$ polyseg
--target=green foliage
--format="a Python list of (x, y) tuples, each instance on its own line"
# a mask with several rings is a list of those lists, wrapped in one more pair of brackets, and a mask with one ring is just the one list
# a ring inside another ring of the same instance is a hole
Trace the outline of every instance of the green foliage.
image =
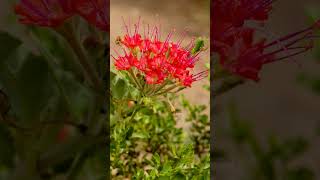
[[(105, 154), (104, 150), (106, 146), (105, 139), (107, 114), (101, 112), (102, 107), (107, 107), (105, 94), (92, 87), (88, 82), (86, 67), (81, 67), (75, 52), (68, 39), (52, 30), (45, 28), (29, 28), (25, 28), (23, 41), (5, 32), (0, 31), (0, 38), (1, 42), (0, 49), (0, 90), (1, 94), (0, 101), (0, 142), (1, 146), (0, 167), (0, 179), (58, 179), (62, 177), (69, 179), (105, 179)], [(94, 67), (99, 66), (95, 63), (105, 64), (108, 60), (105, 53), (91, 57)], [(100, 73), (99, 80), (103, 79), (105, 74)], [(83, 54), (92, 54), (89, 49)], [(88, 32), (82, 33), (84, 37), (88, 36)], [(104, 51), (104, 47), (100, 47), (100, 51)]]
[[(6, 144), (6, 146), (5, 148), (1, 148), (0, 153), (0, 163), (2, 168), (12, 168), (14, 165), (14, 158), (15, 150), (14, 145), (12, 141), (13, 139), (10, 133), (10, 131), (6, 126), (2, 125), (0, 125), (0, 140), (1, 144)], [(0, 171), (1, 173), (1, 169)]]
[(204, 46), (204, 40), (200, 38), (198, 38), (195, 43), (195, 45), (191, 52), (193, 54), (199, 53), (198, 52), (203, 50)]
[(208, 153), (210, 152), (210, 120), (207, 114), (203, 111), (207, 110), (205, 105), (193, 105), (189, 102), (187, 100), (184, 96), (181, 96), (182, 107), (183, 107), (187, 110), (188, 114), (186, 121), (191, 123), (190, 133), (189, 136), (191, 140), (194, 144), (195, 151), (198, 156), (200, 157), (204, 156)]
[(209, 171), (210, 165), (209, 166), (210, 161), (208, 156), (200, 161), (201, 162), (194, 164), (194, 149), (192, 145), (184, 145), (178, 149), (173, 148), (171, 154), (172, 152), (172, 158), (168, 159), (161, 163), (160, 156), (156, 153), (152, 158), (151, 163), (151, 168), (146, 173), (142, 170), (138, 170), (138, 172), (134, 175), (133, 179), (190, 179), (194, 180), (199, 179), (210, 179), (210, 175)]
[(24, 118), (29, 122), (26, 122), (31, 124), (40, 120), (40, 114), (48, 102), (53, 92), (52, 91), (53, 87), (50, 83), (50, 79), (49, 68), (47, 62), (41, 57), (30, 55), (24, 62), (17, 75), (16, 76), (16, 82), (17, 94), (9, 94), (17, 100), (13, 104), (18, 111), (19, 116)]
[(7, 33), (8, 32), (0, 32), (0, 40), (1, 44), (0, 47), (1, 61), (5, 60), (21, 45), (21, 41)]
[[(320, 95), (320, 76), (318, 73), (314, 73), (303, 71), (298, 74), (296, 79), (298, 83), (316, 95)], [(320, 18), (320, 12), (319, 7), (313, 5), (309, 5), (306, 9), (306, 14), (308, 15), (310, 22), (314, 22)], [(316, 39), (314, 43), (315, 43), (315, 45), (313, 51), (314, 63), (318, 64), (320, 61), (320, 40)], [(318, 125), (317, 124), (315, 131), (315, 133), (318, 137), (320, 134), (320, 126)], [(316, 36), (320, 34), (320, 30), (318, 28)]]
[[(198, 130), (195, 134), (186, 132), (181, 128), (177, 128), (177, 113), (182, 112), (181, 108), (172, 108), (172, 102), (176, 102), (178, 96), (173, 94), (167, 94), (164, 98), (154, 97), (144, 97), (118, 72), (111, 77), (111, 92), (115, 92), (112, 99), (111, 119), (110, 123), (111, 135), (111, 165), (112, 179), (122, 179), (126, 178), (139, 179), (210, 179), (209, 166), (210, 168), (209, 149), (209, 123), (208, 116), (203, 113), (205, 106), (193, 106), (183, 97), (183, 107), (187, 114), (186, 120), (194, 122), (190, 132), (197, 128), (202, 132), (201, 130), (206, 129), (204, 137)], [(198, 146), (203, 147), (200, 153)], [(129, 91), (122, 91), (122, 89), (129, 89)], [(195, 124), (201, 126), (196, 128)], [(187, 143), (189, 140), (192, 144)]]

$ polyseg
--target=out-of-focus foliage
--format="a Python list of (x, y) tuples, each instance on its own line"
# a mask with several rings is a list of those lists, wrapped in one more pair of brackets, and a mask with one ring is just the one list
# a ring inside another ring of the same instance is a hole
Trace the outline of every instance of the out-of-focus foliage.
[(254, 132), (254, 126), (246, 120), (240, 117), (234, 104), (229, 107), (229, 116), (228, 120), (230, 126), (228, 131), (231, 139), (234, 144), (234, 148), (238, 149), (239, 154), (237, 156), (251, 157), (247, 162), (243, 162), (243, 165), (248, 166), (245, 179), (259, 179), (272, 180), (276, 179), (297, 180), (311, 180), (315, 179), (315, 175), (312, 169), (308, 168), (303, 165), (300, 165), (294, 162), (303, 156), (307, 151), (309, 147), (309, 143), (307, 139), (299, 136), (282, 139), (273, 134), (268, 136), (263, 140), (257, 138)]
[[(316, 95), (320, 95), (320, 74), (313, 72), (311, 72), (303, 71), (299, 73), (297, 77), (297, 82), (307, 89), (308, 89)], [(320, 18), (320, 8), (316, 6), (311, 6), (311, 5), (306, 8), (306, 12), (311, 22), (312, 21), (313, 21)], [(320, 41), (319, 38), (316, 42), (315, 40), (315, 46), (313, 51), (314, 63), (317, 63), (317, 65), (320, 61), (320, 51), (319, 44), (320, 46)], [(320, 134), (320, 124), (319, 124), (316, 129), (315, 132), (318, 137)], [(320, 35), (320, 31), (318, 31), (317, 33), (318, 37)]]
[[(0, 145), (0, 179), (6, 180), (24, 179), (28, 180), (47, 179), (81, 179), (91, 180), (106, 179), (107, 175), (105, 167), (106, 131), (107, 115), (100, 110), (107, 105), (102, 97), (102, 101), (97, 101), (96, 95), (101, 96), (86, 80), (83, 70), (77, 62), (78, 58), (69, 41), (52, 29), (26, 26), (17, 23), (16, 18), (11, 10), (10, 20), (0, 32)], [(72, 19), (74, 28), (78, 30), (77, 34), (81, 33), (81, 38), (74, 34), (80, 46), (86, 46), (84, 50), (95, 67), (106, 67), (108, 54), (104, 53), (107, 40), (106, 34), (88, 26), (87, 22)], [(96, 68), (101, 80), (105, 77), (106, 70), (101, 71)], [(91, 44), (85, 44), (87, 38), (95, 39)], [(89, 49), (90, 45), (97, 48)]]

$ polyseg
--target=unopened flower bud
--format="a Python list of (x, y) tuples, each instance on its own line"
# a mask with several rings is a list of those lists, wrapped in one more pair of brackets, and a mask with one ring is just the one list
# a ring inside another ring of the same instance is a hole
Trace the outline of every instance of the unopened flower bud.
[(131, 108), (135, 106), (135, 102), (131, 100), (129, 101), (128, 102), (128, 107)]

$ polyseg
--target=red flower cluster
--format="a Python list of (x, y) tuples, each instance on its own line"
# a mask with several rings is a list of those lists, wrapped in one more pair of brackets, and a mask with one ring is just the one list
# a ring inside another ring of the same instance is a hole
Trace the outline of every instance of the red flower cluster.
[(313, 25), (300, 31), (279, 38), (269, 42), (264, 38), (257, 40), (255, 35), (256, 29), (246, 26), (245, 21), (253, 21), (263, 25), (268, 18), (268, 15), (272, 8), (273, 0), (215, 0), (211, 5), (212, 16), (211, 23), (211, 37), (212, 41), (211, 46), (211, 52), (219, 54), (220, 58), (219, 61), (222, 66), (229, 72), (240, 76), (244, 78), (251, 79), (257, 81), (259, 80), (259, 73), (263, 65), (268, 63), (277, 61), (297, 55), (306, 52), (312, 48), (312, 41), (315, 29), (319, 28), (319, 21)]
[(133, 68), (137, 69), (140, 74), (144, 75), (147, 84), (161, 84), (167, 79), (180, 83), (181, 85), (190, 87), (192, 83), (205, 77), (207, 72), (201, 72), (197, 74), (193, 74), (189, 71), (193, 70), (195, 64), (199, 59), (200, 51), (194, 54), (190, 52), (194, 46), (194, 40), (190, 42), (187, 47), (181, 47), (182, 39), (177, 43), (170, 41), (173, 32), (169, 33), (165, 41), (161, 41), (160, 38), (159, 28), (156, 26), (151, 29), (148, 27), (144, 29), (144, 35), (139, 34), (139, 22), (135, 25), (135, 29), (133, 35), (126, 24), (126, 33), (123, 38), (119, 38), (119, 42), (123, 48), (124, 55), (120, 55), (116, 50), (117, 57), (112, 56), (115, 60), (114, 64), (117, 69), (129, 71)]
[(81, 15), (83, 17), (90, 23), (96, 26), (105, 32), (109, 31), (109, 0), (21, 0), (20, 3), (15, 6), (15, 11), (19, 16), (19, 21), (24, 24), (36, 25), (40, 26), (51, 27), (56, 27), (61, 25), (69, 18), (77, 14)]

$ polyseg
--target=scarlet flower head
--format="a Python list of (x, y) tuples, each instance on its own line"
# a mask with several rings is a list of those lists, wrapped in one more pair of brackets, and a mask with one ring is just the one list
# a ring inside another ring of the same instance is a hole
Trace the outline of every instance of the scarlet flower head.
[(134, 24), (134, 32), (131, 32), (130, 26), (129, 28), (124, 22), (126, 31), (125, 35), (117, 39), (117, 44), (121, 46), (123, 53), (121, 54), (115, 50), (117, 57), (111, 56), (115, 59), (114, 64), (117, 70), (129, 72), (137, 86), (143, 89), (144, 84), (158, 90), (159, 91), (165, 89), (164, 87), (172, 85), (172, 89), (180, 87), (180, 88), (189, 87), (196, 81), (201, 79), (207, 76), (207, 71), (201, 72), (196, 74), (192, 74), (195, 64), (199, 59), (199, 55), (202, 51), (202, 47), (197, 51), (193, 51), (197, 43), (194, 39), (185, 47), (182, 46), (183, 37), (180, 41), (176, 42), (171, 41), (174, 31), (171, 31), (168, 35), (165, 40), (161, 40), (160, 37), (159, 27), (155, 26), (151, 28), (149, 25), (144, 26), (143, 34), (139, 33), (140, 25), (140, 18), (138, 23)]
[(33, 25), (43, 26), (48, 27), (56, 27), (64, 23), (64, 21), (73, 15), (74, 13), (72, 6), (72, 1), (70, 0), (22, 0), (16, 5), (15, 6), (15, 11), (19, 16), (19, 21), (24, 24)]

